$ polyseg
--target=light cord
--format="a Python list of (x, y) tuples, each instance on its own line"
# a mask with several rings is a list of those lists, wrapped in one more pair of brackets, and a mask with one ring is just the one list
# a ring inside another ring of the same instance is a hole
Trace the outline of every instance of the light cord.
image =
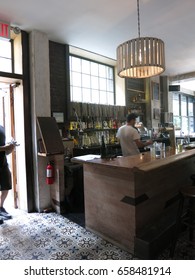
[(139, 0), (137, 0), (137, 11), (138, 25), (138, 36), (140, 39), (140, 18), (139, 5)]

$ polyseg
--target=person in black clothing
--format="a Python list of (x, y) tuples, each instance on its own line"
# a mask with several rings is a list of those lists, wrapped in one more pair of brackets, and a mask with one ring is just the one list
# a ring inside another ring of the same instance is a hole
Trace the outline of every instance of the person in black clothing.
[(6, 155), (10, 154), (14, 149), (15, 147), (14, 143), (5, 144), (5, 131), (4, 127), (0, 125), (0, 224), (2, 224), (4, 220), (10, 219), (11, 217), (12, 216), (8, 213), (7, 212), (3, 206), (6, 198), (10, 189), (12, 188), (11, 173), (8, 166)]

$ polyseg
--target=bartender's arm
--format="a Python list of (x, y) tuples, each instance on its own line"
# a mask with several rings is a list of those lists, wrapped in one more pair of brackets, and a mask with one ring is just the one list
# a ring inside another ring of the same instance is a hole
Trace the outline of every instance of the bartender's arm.
[(149, 140), (145, 142), (143, 142), (139, 139), (135, 139), (137, 140), (134, 140), (138, 148), (143, 148), (147, 146), (152, 144), (154, 142), (151, 140)]

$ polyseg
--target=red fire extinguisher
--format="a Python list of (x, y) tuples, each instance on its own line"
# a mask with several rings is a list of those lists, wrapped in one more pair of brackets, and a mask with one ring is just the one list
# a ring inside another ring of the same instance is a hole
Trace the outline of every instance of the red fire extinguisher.
[(53, 163), (49, 162), (47, 165), (46, 170), (46, 182), (49, 186), (50, 185), (54, 183), (54, 167)]

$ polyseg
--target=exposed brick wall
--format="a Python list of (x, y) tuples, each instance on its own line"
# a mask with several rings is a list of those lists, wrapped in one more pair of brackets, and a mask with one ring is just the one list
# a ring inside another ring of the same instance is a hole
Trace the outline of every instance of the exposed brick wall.
[(67, 120), (68, 114), (69, 92), (69, 78), (68, 50), (68, 46), (66, 45), (50, 41), (49, 44), (50, 69), (50, 83), (51, 105), (51, 112), (63, 112), (65, 121)]

